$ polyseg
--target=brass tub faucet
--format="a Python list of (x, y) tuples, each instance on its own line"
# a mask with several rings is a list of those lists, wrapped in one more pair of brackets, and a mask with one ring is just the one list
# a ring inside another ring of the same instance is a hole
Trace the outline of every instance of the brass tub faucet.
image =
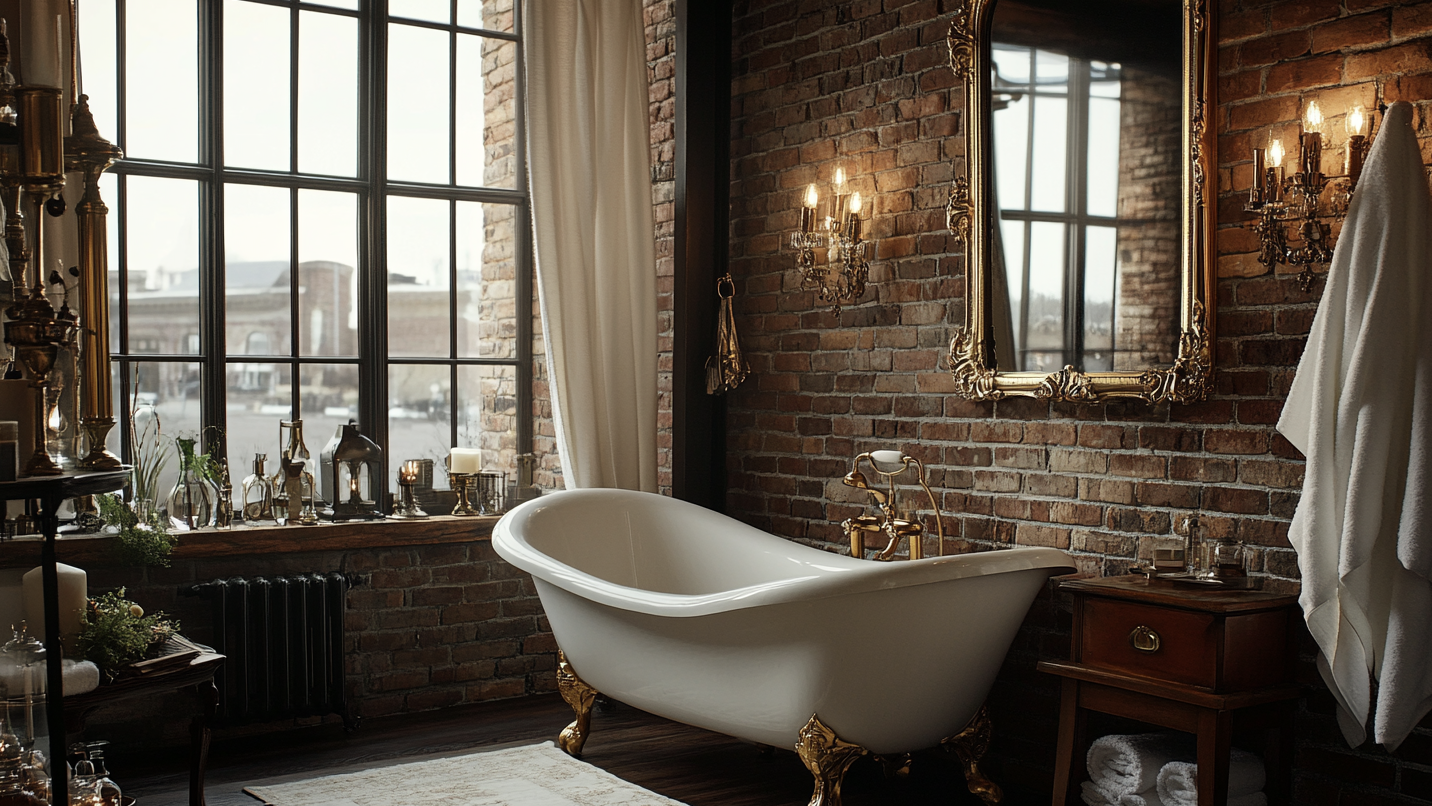
[[(921, 559), (923, 555), (922, 538), (925, 528), (923, 524), (910, 518), (910, 512), (902, 512), (897, 507), (895, 478), (911, 470), (919, 486), (924, 490), (935, 518), (939, 538), (938, 553), (942, 557), (944, 536), (942, 519), (934, 496), (927, 484), (923, 464), (917, 459), (892, 449), (862, 453), (854, 459), (850, 470), (842, 480), (845, 485), (865, 490), (873, 497), (880, 514), (866, 514), (847, 519), (841, 525), (850, 541), (852, 557), (863, 558), (865, 551), (865, 534), (882, 533), (888, 536), (887, 545), (874, 556), (875, 560), (887, 561), (893, 559), (901, 538), (907, 538), (909, 559)], [(870, 484), (860, 467), (862, 461), (868, 461), (872, 470), (886, 483), (884, 491)]]

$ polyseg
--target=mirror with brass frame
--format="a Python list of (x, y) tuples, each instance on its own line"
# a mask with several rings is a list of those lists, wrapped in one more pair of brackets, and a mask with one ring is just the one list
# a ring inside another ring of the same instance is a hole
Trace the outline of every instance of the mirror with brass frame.
[(1215, 215), (1215, 149), (1211, 130), (1216, 68), (1212, 16), (1206, 0), (966, 0), (952, 22), (949, 37), (951, 64), (965, 97), (966, 172), (957, 171), (946, 213), (951, 233), (966, 247), (966, 318), (951, 340), (949, 363), (959, 395), (980, 401), (1015, 396), (1091, 402), (1123, 397), (1186, 403), (1205, 398), (1211, 387), (1213, 280), (1210, 252)]

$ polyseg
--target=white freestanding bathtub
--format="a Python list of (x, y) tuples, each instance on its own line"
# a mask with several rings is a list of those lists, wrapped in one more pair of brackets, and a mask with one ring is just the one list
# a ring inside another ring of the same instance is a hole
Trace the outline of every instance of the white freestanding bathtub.
[[(932, 747), (964, 730), (980, 710), (1026, 612), (1048, 576), (1073, 570), (1069, 556), (1055, 549), (1023, 548), (910, 561), (876, 562), (826, 552), (783, 539), (684, 501), (647, 493), (605, 489), (559, 492), (520, 505), (497, 523), (492, 542), (499, 556), (532, 575), (558, 645), (579, 681), (602, 694), (660, 716), (762, 744), (793, 748), (814, 716), (839, 739), (875, 754), (890, 755)], [(574, 702), (582, 735), (586, 717)]]

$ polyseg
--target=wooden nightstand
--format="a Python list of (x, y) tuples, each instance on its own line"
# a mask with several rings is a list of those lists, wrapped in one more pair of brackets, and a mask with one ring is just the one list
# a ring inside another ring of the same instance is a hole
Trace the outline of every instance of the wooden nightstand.
[(1040, 662), (1039, 669), (1063, 677), (1060, 723), (1053, 806), (1078, 802), (1079, 782), (1087, 778), (1084, 761), (1090, 740), (1085, 735), (1086, 712), (1093, 710), (1197, 735), (1199, 806), (1225, 806), (1229, 755), (1233, 732), (1262, 732), (1261, 751), (1269, 774), (1265, 789), (1270, 805), (1286, 804), (1290, 800), (1293, 719), (1300, 688), (1293, 683), (1299, 613), (1296, 596), (1255, 591), (1225, 591), (1185, 587), (1169, 581), (1129, 577), (1060, 580), (1058, 589), (1072, 594), (1074, 611), (1071, 660)]

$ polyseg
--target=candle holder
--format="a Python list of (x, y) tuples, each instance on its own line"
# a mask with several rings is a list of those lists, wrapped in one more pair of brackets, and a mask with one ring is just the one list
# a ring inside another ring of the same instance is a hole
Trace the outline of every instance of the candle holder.
[(481, 514), (470, 502), (470, 488), (477, 474), (459, 473), (450, 473), (449, 476), (453, 490), (456, 494), (456, 504), (451, 512), (452, 516), (473, 516)]
[[(1272, 271), (1277, 264), (1302, 267), (1297, 277), (1302, 290), (1309, 291), (1314, 280), (1313, 267), (1331, 262), (1335, 245), (1327, 219), (1340, 220), (1344, 217), (1370, 145), (1370, 138), (1361, 134), (1364, 120), (1361, 108), (1353, 108), (1346, 117), (1349, 134), (1344, 164), (1347, 172), (1340, 175), (1326, 175), (1321, 172), (1323, 146), (1320, 128), (1323, 118), (1314, 101), (1309, 106), (1299, 142), (1295, 171), (1291, 176), (1286, 175), (1281, 141), (1271, 141), (1268, 149), (1254, 148), (1254, 181), (1244, 210), (1258, 215), (1254, 228), (1259, 240), (1259, 262)], [(1296, 232), (1296, 239), (1290, 239), (1291, 232)]]
[[(791, 246), (797, 253), (797, 265), (801, 273), (802, 290), (814, 291), (822, 302), (831, 304), (831, 312), (838, 315), (843, 307), (858, 302), (865, 292), (869, 275), (868, 243), (862, 239), (861, 198), (859, 193), (846, 194), (844, 169), (836, 169), (833, 197), (828, 214), (818, 221), (819, 196), (813, 184), (809, 186), (802, 205), (799, 229), (791, 234)], [(826, 261), (822, 266), (817, 259), (817, 249), (826, 249)]]
[(410, 460), (403, 463), (398, 472), (399, 498), (393, 510), (391, 517), (401, 519), (425, 519), (430, 516), (421, 508), (417, 502), (415, 489), (420, 475), (420, 466), (416, 460)]
[(476, 475), (477, 485), (477, 512), (482, 515), (501, 515), (504, 510), (503, 501), (506, 485), (506, 473), (485, 471)]

